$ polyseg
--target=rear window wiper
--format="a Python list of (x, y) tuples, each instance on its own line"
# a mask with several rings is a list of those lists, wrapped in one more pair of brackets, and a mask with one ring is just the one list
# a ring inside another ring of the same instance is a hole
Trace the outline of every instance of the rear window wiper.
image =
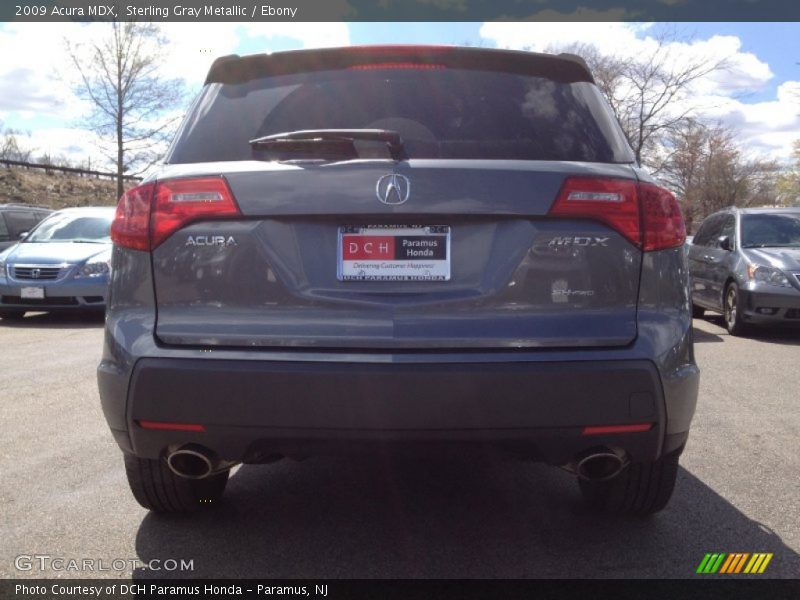
[(393, 130), (375, 129), (312, 129), (273, 134), (253, 139), (248, 142), (255, 149), (278, 152), (320, 154), (329, 154), (349, 156), (358, 156), (355, 145), (355, 141), (367, 141), (384, 143), (392, 160), (402, 160), (406, 158), (404, 143), (399, 133)]

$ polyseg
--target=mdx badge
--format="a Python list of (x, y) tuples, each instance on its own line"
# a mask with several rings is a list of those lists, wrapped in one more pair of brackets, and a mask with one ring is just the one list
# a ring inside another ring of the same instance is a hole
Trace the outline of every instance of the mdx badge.
[(238, 245), (233, 236), (226, 237), (219, 235), (214, 236), (189, 236), (185, 244), (187, 246), (207, 246), (226, 247)]
[(389, 205), (399, 205), (404, 203), (408, 200), (410, 193), (410, 182), (408, 178), (402, 175), (393, 173), (380, 177), (376, 185), (376, 194), (378, 199), (383, 203)]
[(556, 237), (550, 240), (548, 246), (578, 246), (585, 247), (608, 246), (609, 237), (596, 237), (570, 236), (568, 237)]

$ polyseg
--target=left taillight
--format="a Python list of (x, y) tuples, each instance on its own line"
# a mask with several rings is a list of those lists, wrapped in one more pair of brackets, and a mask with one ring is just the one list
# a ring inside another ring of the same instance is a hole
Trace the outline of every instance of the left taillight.
[(111, 230), (112, 242), (124, 247), (148, 251), (157, 247), (177, 230), (192, 222), (204, 219), (227, 218), (241, 214), (226, 181), (221, 176), (168, 180), (145, 184), (127, 191), (120, 200)]
[(156, 183), (147, 183), (128, 190), (122, 196), (119, 201), (114, 219), (111, 226), (111, 238), (114, 244), (131, 249), (148, 251), (150, 247), (149, 223), (152, 199)]

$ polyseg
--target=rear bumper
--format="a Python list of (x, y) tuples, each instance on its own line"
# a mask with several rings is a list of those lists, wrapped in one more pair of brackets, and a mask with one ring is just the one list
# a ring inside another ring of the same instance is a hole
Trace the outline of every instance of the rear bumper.
[[(665, 435), (667, 412), (661, 380), (654, 364), (647, 360), (536, 362), (449, 362), (379, 363), (148, 358), (136, 361), (124, 402), (118, 397), (126, 387), (116, 371), (99, 366), (99, 382), (104, 411), (120, 446), (126, 451), (148, 458), (162, 457), (169, 447), (198, 442), (226, 460), (257, 462), (275, 454), (314, 454), (364, 449), (379, 444), (405, 449), (433, 444), (472, 446), (512, 452), (554, 464), (564, 464), (583, 451), (599, 446), (613, 446), (627, 451), (635, 460), (652, 460), (684, 443), (686, 431)], [(583, 436), (584, 426), (615, 425), (652, 422), (649, 431)], [(167, 431), (142, 428), (140, 421), (202, 425), (206, 431)], [(687, 371), (684, 402), (695, 408), (697, 371)]]

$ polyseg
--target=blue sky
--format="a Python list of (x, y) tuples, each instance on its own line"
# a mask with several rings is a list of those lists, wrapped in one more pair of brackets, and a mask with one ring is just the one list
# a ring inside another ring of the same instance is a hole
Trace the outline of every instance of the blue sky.
[[(579, 23), (165, 23), (163, 29), (170, 43), (160, 50), (164, 56), (164, 76), (185, 78), (189, 88), (197, 91), (214, 57), (232, 53), (244, 54), (336, 45), (390, 43), (421, 44), (465, 44), (544, 51), (574, 41), (593, 43), (603, 52), (635, 57), (653, 47), (653, 38), (667, 29), (680, 37), (672, 52), (677, 62), (703, 54), (714, 60), (725, 59), (730, 68), (700, 82), (692, 94), (701, 115), (710, 121), (720, 121), (735, 127), (745, 148), (752, 153), (787, 160), (792, 143), (800, 134), (800, 23), (694, 23), (666, 24)], [(92, 134), (76, 125), (86, 108), (70, 90), (72, 71), (64, 56), (64, 35), (79, 40), (103, 34), (103, 24), (1, 23), (0, 34), (0, 119), (5, 125), (30, 132), (29, 144), (54, 154), (64, 154), (74, 159), (94, 153)]]

